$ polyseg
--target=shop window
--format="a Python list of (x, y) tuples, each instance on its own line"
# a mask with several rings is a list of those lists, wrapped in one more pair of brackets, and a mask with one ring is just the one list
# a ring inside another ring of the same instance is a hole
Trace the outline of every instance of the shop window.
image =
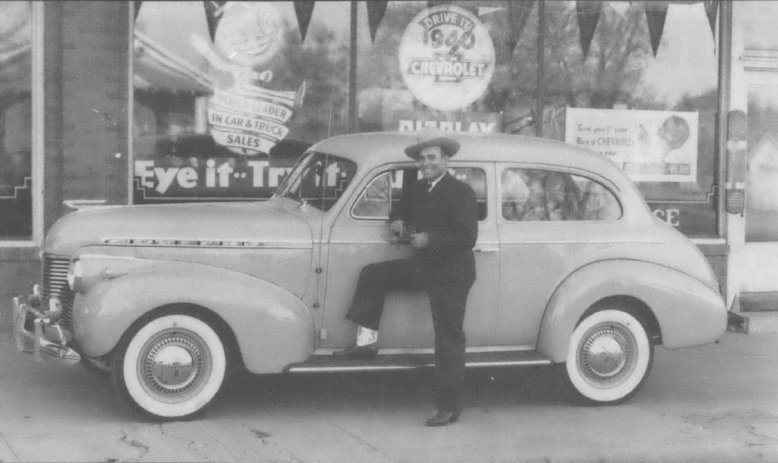
[(532, 169), (508, 168), (501, 173), (501, 208), (503, 220), (511, 222), (562, 221), (613, 221), (621, 217), (620, 203), (608, 189), (596, 181), (569, 173)]
[(748, 135), (747, 142), (748, 150), (746, 191), (745, 237), (747, 242), (763, 242), (778, 241), (778, 80), (771, 74), (766, 73), (772, 79), (762, 79), (768, 82), (752, 83), (748, 86)]
[(31, 56), (32, 42), (31, 2), (23, 1), (0, 1), (0, 241), (29, 240), (33, 238), (32, 151), (32, 100), (31, 96), (32, 68)]
[[(718, 110), (717, 2), (588, 2), (539, 0), (534, 2), (492, 1), (453, 1), (444, 5), (427, 2), (388, 2), (378, 28), (365, 21), (358, 23), (357, 90), (359, 131), (412, 130), (427, 126), (466, 132), (503, 132), (557, 139), (596, 151), (619, 164), (638, 186), (657, 216), (670, 207), (681, 211), (675, 225), (689, 236), (712, 236), (717, 234), (714, 174), (716, 154), (716, 114)], [(359, 17), (376, 17), (376, 7), (367, 2), (359, 2)], [(456, 24), (474, 25), (470, 35)]]
[(348, 3), (315, 2), (315, 12), (303, 26), (293, 2), (176, 2), (139, 2), (134, 31), (134, 203), (185, 201), (266, 199), (270, 197), (303, 152), (313, 143), (328, 136), (345, 133), (347, 128), (348, 48), (348, 21), (342, 21), (343, 11), (348, 14)]
[[(399, 202), (404, 190), (408, 189), (421, 175), (416, 168), (407, 168), (403, 169), (395, 169), (376, 176), (361, 193), (359, 198), (352, 208), (351, 214), (354, 218), (363, 219), (388, 220), (392, 209)], [(474, 190), (478, 206), (478, 221), (484, 221), (487, 217), (487, 198), (485, 173), (482, 169), (474, 168), (457, 167), (448, 169), (449, 174), (455, 178), (467, 184)]]

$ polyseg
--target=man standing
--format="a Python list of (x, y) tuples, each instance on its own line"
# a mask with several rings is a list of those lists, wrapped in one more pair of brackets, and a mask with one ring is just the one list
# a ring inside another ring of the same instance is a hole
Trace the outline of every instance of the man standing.
[(416, 143), (406, 148), (405, 153), (418, 161), (423, 179), (414, 184), (390, 215), (390, 228), (396, 237), (405, 236), (407, 231), (416, 254), (412, 257), (366, 265), (362, 270), (347, 317), (358, 325), (357, 342), (352, 348), (334, 352), (335, 356), (343, 359), (372, 358), (377, 354), (377, 334), (386, 293), (391, 290), (405, 290), (426, 289), (429, 297), (435, 335), (435, 397), (437, 414), (425, 422), (429, 426), (444, 426), (458, 420), (462, 409), (461, 396), (464, 384), (466, 342), (463, 327), (467, 297), (476, 276), (473, 250), (478, 232), (476, 197), (471, 187), (452, 177), (447, 171), (448, 160), (457, 153), (460, 147), (458, 142), (450, 138), (424, 132), (420, 133)]

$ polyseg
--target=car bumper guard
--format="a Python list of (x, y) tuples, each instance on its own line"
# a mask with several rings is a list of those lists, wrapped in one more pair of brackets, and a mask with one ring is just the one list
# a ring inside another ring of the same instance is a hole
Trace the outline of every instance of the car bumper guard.
[[(14, 316), (14, 333), (18, 350), (33, 354), (36, 361), (40, 362), (45, 358), (67, 365), (74, 365), (79, 363), (81, 359), (80, 354), (67, 345), (73, 341), (73, 332), (53, 321), (50, 312), (40, 310), (41, 298), (37, 293), (26, 297), (21, 296), (13, 298)], [(26, 327), (28, 320), (32, 320), (34, 331), (29, 331)]]

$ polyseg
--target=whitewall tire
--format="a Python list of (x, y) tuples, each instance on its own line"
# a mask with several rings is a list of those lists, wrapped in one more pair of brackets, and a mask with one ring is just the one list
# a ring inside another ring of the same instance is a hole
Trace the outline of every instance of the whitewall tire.
[(584, 319), (574, 330), (569, 347), (566, 363), (567, 378), (574, 390), (585, 400), (591, 403), (606, 404), (614, 404), (624, 401), (637, 390), (649, 373), (653, 360), (653, 345), (641, 323), (633, 316), (621, 310), (603, 310), (594, 313)]
[(215, 330), (202, 320), (193, 316), (181, 314), (169, 314), (153, 319), (144, 325), (119, 347), (112, 368), (112, 380), (119, 393), (137, 410), (149, 417), (162, 420), (185, 419), (203, 410), (219, 393), (227, 373), (227, 357), (223, 341)]

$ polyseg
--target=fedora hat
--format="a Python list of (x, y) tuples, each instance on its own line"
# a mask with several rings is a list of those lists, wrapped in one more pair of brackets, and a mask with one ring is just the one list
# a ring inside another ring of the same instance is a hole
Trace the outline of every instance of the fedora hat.
[(448, 157), (454, 156), (460, 150), (460, 145), (456, 140), (444, 136), (444, 132), (437, 129), (428, 128), (419, 131), (416, 135), (416, 143), (406, 148), (405, 151), (406, 155), (414, 159), (419, 159), (419, 155), (421, 150), (427, 147), (434, 146), (439, 146)]

